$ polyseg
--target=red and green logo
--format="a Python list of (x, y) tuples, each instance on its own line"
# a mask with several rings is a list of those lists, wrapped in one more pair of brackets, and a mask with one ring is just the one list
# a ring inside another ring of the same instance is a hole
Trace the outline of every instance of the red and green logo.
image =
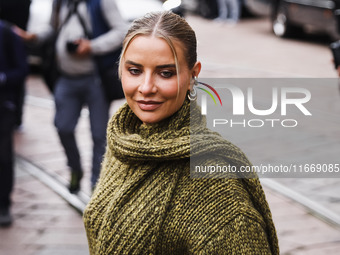
[[(211, 86), (207, 84), (202, 82), (198, 82), (198, 84), (205, 86), (211, 90), (217, 97), (219, 101), (221, 106), (222, 106), (222, 102), (220, 97), (216, 90)], [(202, 90), (208, 94), (213, 100), (215, 104), (216, 106), (217, 104), (216, 100), (213, 94), (208, 90), (204, 88), (198, 87), (197, 88), (201, 90)]]

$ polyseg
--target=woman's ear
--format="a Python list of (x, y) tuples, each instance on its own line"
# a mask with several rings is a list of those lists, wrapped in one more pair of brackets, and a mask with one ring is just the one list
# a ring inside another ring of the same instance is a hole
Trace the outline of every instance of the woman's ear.
[(199, 61), (197, 61), (192, 69), (192, 76), (194, 77), (196, 76), (197, 78), (201, 70), (201, 62)]
[[(199, 61), (197, 61), (194, 66), (191, 70), (191, 76), (193, 80), (195, 78), (193, 77), (198, 77), (199, 74), (201, 70), (201, 62)], [(190, 87), (191, 82), (190, 82), (188, 90), (189, 90), (193, 89)]]

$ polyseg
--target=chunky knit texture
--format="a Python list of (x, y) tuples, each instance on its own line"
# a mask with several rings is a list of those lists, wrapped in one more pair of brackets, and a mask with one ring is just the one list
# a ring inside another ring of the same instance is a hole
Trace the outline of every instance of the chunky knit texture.
[(84, 219), (91, 255), (128, 254), (279, 254), (278, 242), (270, 211), (262, 188), (258, 179), (239, 179), (235, 178), (197, 179), (190, 178), (190, 157), (200, 157), (207, 153), (213, 153), (219, 161), (214, 163), (239, 166), (251, 164), (239, 149), (216, 134), (205, 128), (205, 119), (199, 114), (199, 109), (195, 107), (191, 116), (194, 124), (190, 125), (190, 103), (186, 100), (181, 109), (171, 117), (155, 125), (144, 125), (125, 104), (111, 120), (108, 126), (108, 144), (98, 185), (84, 214)]

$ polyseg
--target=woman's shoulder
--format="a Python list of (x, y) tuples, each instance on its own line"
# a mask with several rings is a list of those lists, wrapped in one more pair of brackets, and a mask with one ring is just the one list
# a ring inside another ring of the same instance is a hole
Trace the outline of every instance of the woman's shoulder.
[[(253, 218), (261, 223), (263, 223), (262, 217), (256, 209), (258, 206), (254, 203), (258, 203), (253, 198), (255, 194), (251, 194), (246, 184), (247, 180), (240, 178), (194, 178), (186, 177), (179, 181), (178, 188), (175, 196), (176, 204), (181, 204), (184, 210), (184, 211), (193, 212), (197, 215), (210, 215), (220, 223), (218, 224), (226, 224), (234, 218), (241, 214), (251, 218)], [(263, 190), (260, 186), (259, 190)]]
[(190, 137), (190, 142), (191, 156), (190, 158), (191, 166), (194, 166), (196, 170), (203, 170), (203, 174), (201, 175), (198, 173), (197, 177), (202, 177), (207, 170), (216, 170), (212, 175), (217, 176), (219, 172), (217, 170), (224, 173), (224, 177), (229, 177), (226, 173), (239, 173), (240, 168), (244, 166), (250, 166), (251, 164), (249, 160), (243, 151), (239, 147), (223, 137), (221, 135), (206, 128), (203, 128), (201, 132), (198, 132)]
[[(214, 251), (213, 254), (225, 254), (226, 251), (233, 253), (238, 250), (242, 246), (241, 242), (246, 241), (249, 245), (253, 241), (259, 243), (263, 246), (263, 254), (270, 254), (270, 250), (267, 238), (267, 224), (261, 213), (257, 210), (251, 195), (244, 184), (242, 179), (194, 179), (190, 178), (183, 178), (179, 181), (176, 192), (169, 207), (168, 213), (164, 223), (164, 235), (167, 236), (167, 240), (175, 240), (175, 243), (180, 242), (190, 250), (197, 252), (202, 250), (207, 251)], [(247, 251), (251, 251), (254, 247), (250, 247)], [(237, 246), (235, 250), (232, 246)]]

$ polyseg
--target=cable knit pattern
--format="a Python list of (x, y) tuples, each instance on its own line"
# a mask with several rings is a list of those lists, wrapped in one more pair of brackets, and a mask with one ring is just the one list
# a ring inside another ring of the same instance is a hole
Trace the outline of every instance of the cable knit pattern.
[(204, 154), (209, 153), (215, 154), (219, 164), (239, 166), (251, 164), (244, 154), (236, 147), (205, 127), (205, 119), (201, 116), (197, 106), (193, 106), (190, 117), (190, 103), (186, 100), (181, 109), (171, 117), (154, 125), (145, 125), (133, 114), (128, 105), (124, 105), (110, 121), (108, 127), (108, 144), (99, 182), (90, 202), (85, 210), (84, 219), (91, 255), (128, 254), (279, 254), (278, 242), (270, 211), (263, 191), (258, 179), (222, 178), (206, 179), (202, 178), (190, 179), (190, 157), (198, 157), (205, 161)]

